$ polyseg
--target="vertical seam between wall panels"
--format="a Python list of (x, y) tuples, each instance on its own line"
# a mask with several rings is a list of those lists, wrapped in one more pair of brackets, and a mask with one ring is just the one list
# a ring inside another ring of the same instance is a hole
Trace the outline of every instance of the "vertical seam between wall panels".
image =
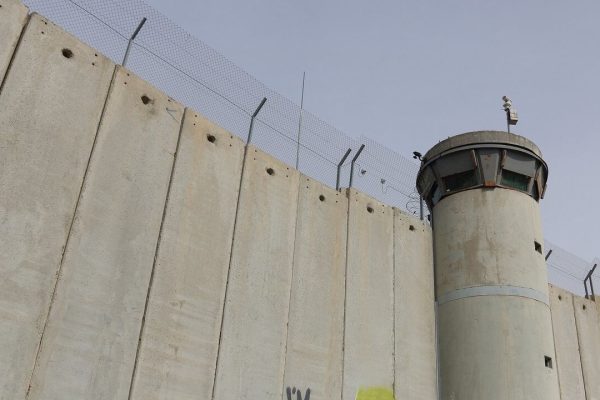
[(244, 149), (240, 178), (238, 188), (238, 193), (232, 233), (232, 238), (230, 248), (228, 269), (227, 269), (225, 289), (223, 297), (220, 325), (217, 353), (215, 358), (214, 369), (213, 384), (211, 390), (211, 396), (209, 400), (214, 399), (221, 351), (223, 326), (227, 301), (227, 297), (229, 286), (229, 280), (231, 268), (233, 260), (233, 252), (235, 243), (235, 239), (237, 231), (237, 225), (241, 200), (242, 194), (242, 187), (244, 180), (244, 176), (246, 172), (246, 163), (249, 144), (245, 144)]
[(554, 323), (551, 304), (552, 304), (551, 296), (554, 294), (552, 292), (549, 287), (549, 308), (551, 320), (552, 335), (553, 341), (555, 360), (557, 380), (559, 389), (559, 398), (562, 399), (562, 394), (560, 377), (559, 366), (558, 355), (556, 349), (556, 337), (554, 331)]
[(577, 313), (575, 303), (575, 297), (571, 296), (572, 300), (573, 312), (575, 319), (575, 324), (577, 336), (578, 349), (580, 361), (580, 365), (582, 374), (582, 378), (584, 389), (585, 399), (589, 400), (588, 392), (586, 383), (585, 378), (583, 363), (581, 352), (581, 348), (580, 329), (577, 317)]
[(65, 257), (70, 240), (73, 227), (76, 219), (79, 206), (87, 179), (90, 166), (95, 150), (99, 133), (102, 125), (107, 106), (112, 90), (117, 71), (118, 66), (115, 65), (102, 109), (94, 138), (86, 166), (83, 176), (82, 181), (67, 233), (64, 248), (63, 246), (61, 257), (56, 275), (48, 309), (38, 344), (33, 367), (29, 378), (25, 396), (29, 399), (29, 396), (34, 374), (36, 370), (42, 348), (42, 344), (53, 307), (57, 289), (62, 273), (62, 269)]
[(348, 202), (347, 211), (346, 236), (345, 261), (344, 284), (343, 318), (342, 345), (342, 365), (341, 388), (340, 398), (344, 400), (345, 369), (346, 335), (346, 326), (347, 304), (347, 295), (348, 291), (347, 284), (349, 252), (350, 225), (351, 207), (351, 190), (349, 187), (346, 191), (346, 197)]
[(296, 240), (298, 233), (298, 215), (300, 211), (300, 207), (298, 207), (300, 199), (301, 187), (300, 183), (301, 179), (300, 180), (301, 176), (298, 170), (298, 192), (297, 196), (296, 205), (297, 209), (295, 214), (294, 239), (292, 246), (293, 250), (291, 271), (289, 283), (289, 292), (287, 313), (285, 329), (286, 329), (283, 358), (283, 366), (282, 375), (280, 380), (281, 386), (280, 398), (284, 397), (283, 396), (283, 391), (285, 376), (285, 372), (287, 360), (287, 345), (289, 337), (289, 321), (291, 302), (292, 289), (294, 274), (294, 268), (296, 256)]
[(5, 83), (13, 65), (14, 59), (15, 59), (22, 42), (22, 40), (31, 20), (31, 14), (28, 13), (25, 19), (14, 49), (12, 53), (8, 64), (5, 72), (0, 83), (0, 94), (5, 86)]
[(391, 209), (392, 213), (392, 302), (393, 300), (392, 308), (393, 324), (392, 328), (393, 344), (392, 350), (393, 352), (393, 357), (392, 370), (393, 372), (392, 389), (395, 399), (396, 395), (396, 358), (397, 354), (396, 343), (396, 323), (397, 319), (396, 312), (396, 245), (397, 242), (396, 237), (396, 209), (392, 207)]
[(134, 363), (132, 370), (128, 399), (132, 397), (135, 384), (135, 380), (143, 338), (145, 330), (147, 313), (148, 309), (154, 281), (155, 273), (158, 257), (161, 247), (163, 230), (170, 199), (177, 158), (179, 152), (182, 134), (184, 127), (186, 113), (184, 109), (180, 125), (176, 146), (169, 178), (162, 216), (155, 248), (154, 258), (148, 283), (147, 295), (145, 301), (139, 333)]

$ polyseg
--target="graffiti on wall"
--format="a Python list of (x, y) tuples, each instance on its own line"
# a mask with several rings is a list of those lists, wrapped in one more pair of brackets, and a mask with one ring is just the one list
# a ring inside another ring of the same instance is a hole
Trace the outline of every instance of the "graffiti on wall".
[(310, 400), (310, 395), (311, 391), (309, 387), (306, 389), (304, 397), (302, 396), (301, 389), (297, 389), (296, 387), (290, 388), (289, 385), (286, 389), (287, 396), (287, 400)]

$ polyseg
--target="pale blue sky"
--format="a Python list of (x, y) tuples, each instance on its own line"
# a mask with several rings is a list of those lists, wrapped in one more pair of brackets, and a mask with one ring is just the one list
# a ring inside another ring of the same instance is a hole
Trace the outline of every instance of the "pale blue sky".
[(153, 6), (195, 36), (208, 44), (270, 87), (299, 103), (302, 72), (307, 71), (305, 108), (355, 138), (364, 134), (408, 157), (415, 150), (425, 151), (444, 137), (472, 130), (506, 129), (501, 97), (508, 94), (519, 112), (520, 120), (514, 132), (529, 137), (539, 145), (550, 168), (549, 188), (542, 205), (545, 234), (548, 239), (588, 260), (600, 255), (599, 155), (600, 139), (600, 2), (588, 0), (569, 2), (553, 0), (515, 1), (338, 1), (232, 0), (180, 1), (146, 0)]

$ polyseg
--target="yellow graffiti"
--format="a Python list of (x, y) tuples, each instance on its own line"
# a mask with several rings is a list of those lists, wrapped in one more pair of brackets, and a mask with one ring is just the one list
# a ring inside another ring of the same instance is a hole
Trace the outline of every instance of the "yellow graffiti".
[(389, 389), (384, 387), (372, 387), (368, 388), (360, 388), (356, 396), (356, 400), (394, 400), (393, 392)]

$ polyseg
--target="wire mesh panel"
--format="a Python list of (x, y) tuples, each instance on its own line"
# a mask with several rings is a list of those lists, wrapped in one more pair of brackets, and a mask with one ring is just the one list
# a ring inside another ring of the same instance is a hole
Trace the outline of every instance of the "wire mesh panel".
[[(353, 186), (379, 200), (416, 216), (421, 214), (421, 202), (415, 187), (418, 164), (369, 138), (354, 139), (310, 113), (301, 109), (297, 104), (268, 87), (200, 40), (192, 36), (141, 0), (24, 0), (30, 9), (47, 17), (118, 63), (122, 62), (131, 37), (142, 20), (146, 20), (131, 46), (126, 66), (176, 100), (196, 110), (242, 139), (247, 140), (251, 116), (264, 97), (268, 99), (256, 118), (251, 143), (293, 167), (297, 165), (301, 172), (332, 187), (336, 185), (338, 163), (349, 148), (353, 150), (341, 167), (340, 175), (341, 188), (349, 185), (351, 161), (363, 143), (366, 147), (356, 161), (353, 179)], [(548, 261), (550, 282), (578, 294), (583, 294), (583, 281), (590, 267), (589, 263), (547, 241), (545, 250), (554, 250)], [(425, 205), (423, 218), (427, 219), (428, 212)]]
[[(545, 239), (545, 250), (547, 257), (548, 274), (550, 283), (557, 285), (575, 294), (582, 296), (585, 294), (584, 284), (584, 280), (591, 269), (593, 264), (575, 255)], [(594, 288), (600, 291), (600, 279), (596, 276), (600, 274), (600, 269), (592, 276)]]

